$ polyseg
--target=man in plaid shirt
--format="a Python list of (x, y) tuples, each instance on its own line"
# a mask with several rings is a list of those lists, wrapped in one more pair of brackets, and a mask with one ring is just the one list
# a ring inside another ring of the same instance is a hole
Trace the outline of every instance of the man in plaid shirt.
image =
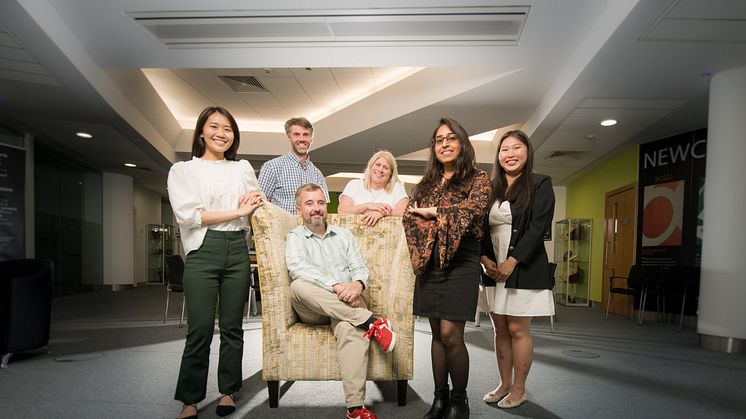
[(260, 188), (268, 200), (292, 214), (296, 214), (295, 193), (299, 186), (309, 183), (315, 183), (322, 187), (325, 199), (329, 202), (328, 188), (323, 175), (319, 169), (310, 161), (309, 152), (313, 139), (313, 127), (310, 121), (303, 117), (289, 119), (284, 126), (291, 148), (288, 153), (265, 162), (261, 167), (258, 179)]

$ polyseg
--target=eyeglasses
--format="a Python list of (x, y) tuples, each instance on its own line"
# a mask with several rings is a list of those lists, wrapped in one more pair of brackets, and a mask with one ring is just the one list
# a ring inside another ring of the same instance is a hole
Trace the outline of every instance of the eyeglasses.
[(432, 141), (434, 145), (442, 146), (446, 142), (450, 144), (458, 141), (458, 137), (456, 134), (452, 133), (444, 136), (436, 136)]

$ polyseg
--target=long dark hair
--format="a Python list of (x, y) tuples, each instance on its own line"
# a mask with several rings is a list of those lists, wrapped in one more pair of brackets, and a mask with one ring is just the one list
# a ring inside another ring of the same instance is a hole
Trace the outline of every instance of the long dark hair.
[[(491, 183), (492, 189), (491, 203), (498, 199), (502, 202), (506, 200), (510, 202), (510, 204), (520, 208), (527, 208), (529, 205), (533, 188), (533, 169), (534, 151), (528, 137), (523, 131), (517, 130), (505, 132), (498, 143), (498, 149), (493, 167)], [(508, 187), (506, 174), (499, 161), (500, 148), (504, 140), (510, 136), (517, 139), (527, 147), (527, 159), (521, 175), (516, 179), (511, 187)]]
[(235, 118), (226, 109), (216, 106), (205, 108), (198, 117), (193, 136), (192, 153), (192, 157), (202, 157), (205, 152), (205, 142), (202, 133), (204, 127), (209, 117), (216, 112), (224, 116), (229, 120), (234, 136), (233, 142), (229, 148), (224, 154), (224, 158), (227, 160), (236, 160), (237, 151), (240, 143), (240, 132)]
[(447, 117), (442, 117), (431, 136), (430, 157), (422, 179), (415, 187), (413, 191), (413, 197), (414, 201), (418, 201), (430, 194), (440, 181), (444, 170), (443, 164), (436, 159), (434, 138), (439, 128), (444, 125), (448, 127), (457, 137), (461, 147), (455, 163), (456, 168), (450, 180), (448, 180), (447, 188), (453, 190), (464, 189), (468, 189), (471, 181), (476, 171), (476, 166), (475, 153), (466, 131), (457, 121)]

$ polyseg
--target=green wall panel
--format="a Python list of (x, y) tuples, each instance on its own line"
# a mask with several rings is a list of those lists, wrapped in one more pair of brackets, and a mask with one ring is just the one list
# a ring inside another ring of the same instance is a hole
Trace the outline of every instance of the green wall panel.
[(590, 172), (567, 186), (566, 203), (566, 218), (589, 218), (593, 219), (591, 250), (590, 297), (592, 301), (601, 302), (604, 241), (604, 217), (605, 195), (608, 192), (631, 183), (638, 182), (638, 162), (639, 146), (634, 146), (629, 150)]

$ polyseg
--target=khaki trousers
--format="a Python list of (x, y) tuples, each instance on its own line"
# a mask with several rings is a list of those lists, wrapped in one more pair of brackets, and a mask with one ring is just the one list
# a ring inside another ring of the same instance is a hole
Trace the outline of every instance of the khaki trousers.
[(291, 303), (303, 324), (331, 324), (332, 330), (336, 340), (336, 347), (345, 396), (346, 407), (360, 406), (364, 405), (370, 340), (364, 336), (364, 330), (356, 327), (370, 318), (373, 314), (367, 308), (367, 303), (364, 298), (360, 299), (360, 307), (354, 308), (339, 300), (337, 295), (322, 288), (311, 282), (300, 279), (292, 282), (290, 286)]

